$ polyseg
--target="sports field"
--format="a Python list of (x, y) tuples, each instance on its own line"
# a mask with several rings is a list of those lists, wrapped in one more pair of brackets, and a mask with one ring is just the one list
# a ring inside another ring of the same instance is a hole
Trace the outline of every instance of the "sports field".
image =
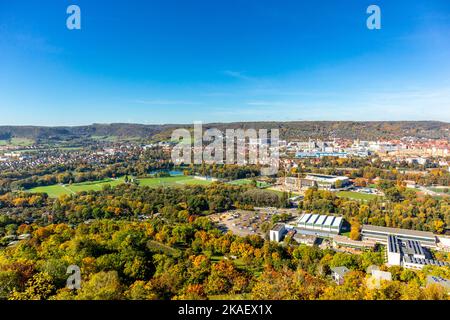
[[(252, 180), (250, 179), (237, 179), (239, 180), (234, 180), (229, 182), (229, 184), (238, 185), (247, 185), (252, 183)], [(265, 182), (257, 181), (256, 184), (256, 186), (260, 188), (264, 188), (270, 186), (270, 184)]]
[(339, 197), (352, 199), (357, 200), (362, 200), (366, 201), (374, 199), (378, 197), (377, 195), (371, 194), (361, 193), (357, 192), (345, 191), (341, 191), (336, 194)]
[[(74, 194), (83, 191), (100, 191), (105, 185), (116, 186), (124, 182), (123, 178), (118, 179), (107, 179), (96, 181), (79, 183), (75, 183), (70, 185), (57, 185), (38, 187), (27, 190), (28, 192), (39, 193), (47, 193), (51, 197), (55, 198), (65, 194)], [(171, 186), (194, 185), (206, 185), (211, 183), (211, 181), (195, 179), (193, 176), (177, 176), (175, 177), (147, 178), (139, 179), (139, 186)]]

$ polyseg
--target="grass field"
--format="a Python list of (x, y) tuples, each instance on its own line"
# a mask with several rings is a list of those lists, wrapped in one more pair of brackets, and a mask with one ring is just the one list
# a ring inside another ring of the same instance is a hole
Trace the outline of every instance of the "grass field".
[(450, 187), (429, 187), (428, 189), (435, 192), (440, 193), (449, 193), (450, 195)]
[(13, 138), (10, 140), (0, 140), (0, 146), (4, 146), (8, 145), (15, 146), (20, 146), (24, 147), (25, 146), (29, 146), (33, 144), (34, 142), (33, 140), (26, 138)]
[(338, 197), (353, 199), (356, 200), (362, 200), (366, 201), (374, 199), (378, 197), (377, 195), (361, 193), (348, 191), (341, 191), (336, 193)]
[(94, 181), (90, 182), (76, 183), (69, 185), (57, 185), (38, 187), (28, 190), (29, 192), (38, 193), (47, 193), (49, 197), (54, 197), (52, 198), (58, 197), (64, 194), (74, 194), (78, 192), (85, 191), (97, 191), (101, 190), (105, 185), (116, 186), (124, 182), (124, 179), (103, 179), (105, 180)]
[(157, 186), (190, 185), (207, 185), (212, 183), (211, 181), (195, 179), (191, 176), (174, 176), (172, 177), (151, 178), (147, 178), (139, 179), (139, 185), (142, 186)]
[[(239, 180), (234, 180), (229, 182), (229, 184), (238, 185), (247, 185), (251, 184), (253, 180), (249, 179), (237, 179)], [(265, 188), (270, 186), (271, 185), (265, 182), (257, 181), (256, 184), (257, 187), (260, 188)]]
[(248, 179), (237, 179), (239, 180), (234, 180), (227, 183), (234, 185), (247, 185), (252, 183), (252, 180)]
[[(28, 190), (28, 192), (39, 193), (47, 193), (51, 197), (55, 198), (65, 194), (73, 194), (84, 191), (100, 191), (105, 185), (116, 186), (124, 182), (123, 178), (118, 179), (107, 179), (96, 181), (79, 183), (75, 183), (70, 185), (56, 185), (32, 188)], [(194, 185), (207, 185), (211, 183), (211, 181), (201, 180), (195, 179), (191, 176), (174, 176), (176, 177), (147, 178), (139, 179), (139, 186), (171, 186)]]

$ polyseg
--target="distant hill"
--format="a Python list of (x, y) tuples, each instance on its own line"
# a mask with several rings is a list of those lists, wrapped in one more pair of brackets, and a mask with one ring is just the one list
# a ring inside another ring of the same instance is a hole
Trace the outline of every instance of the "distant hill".
[[(221, 130), (242, 128), (246, 129), (250, 128), (259, 129), (263, 128), (280, 130), (281, 139), (331, 138), (342, 138), (370, 140), (396, 138), (411, 136), (421, 138), (450, 138), (450, 123), (435, 121), (384, 121), (364, 122), (342, 121), (295, 121), (293, 122), (247, 122), (225, 123), (212, 123), (203, 125), (204, 129), (213, 127)], [(7, 140), (13, 138), (26, 138), (36, 140), (67, 140), (83, 138), (87, 139), (102, 136), (125, 138), (137, 138), (162, 140), (169, 139), (173, 130), (179, 127), (192, 128), (192, 124), (175, 124), (153, 125), (115, 123), (113, 124), (95, 124), (83, 126), (48, 127), (30, 126), (0, 126), (0, 140)]]

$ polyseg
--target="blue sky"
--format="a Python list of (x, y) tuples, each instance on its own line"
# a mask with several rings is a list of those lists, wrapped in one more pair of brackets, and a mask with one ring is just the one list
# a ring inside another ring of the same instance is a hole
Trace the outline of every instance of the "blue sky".
[[(266, 0), (172, 0), (150, 1), (132, 0), (122, 1), (90, 0), (8, 1), (0, 0), (0, 125), (72, 125), (119, 122), (148, 123), (190, 123), (194, 121), (219, 122), (263, 120), (437, 120), (450, 121), (450, 0), (391, 1), (373, 0), (270, 1)], [(66, 27), (66, 9), (71, 3), (81, 7), (82, 29), (70, 31)], [(366, 9), (372, 3), (381, 7), (382, 30), (368, 30), (366, 26)]]

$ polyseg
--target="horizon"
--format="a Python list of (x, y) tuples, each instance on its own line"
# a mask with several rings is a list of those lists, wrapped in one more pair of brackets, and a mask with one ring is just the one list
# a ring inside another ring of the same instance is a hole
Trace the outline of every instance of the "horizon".
[[(420, 1), (416, 2), (379, 0), (375, 2), (381, 9), (381, 30), (370, 30), (366, 27), (368, 0), (351, 0), (344, 4), (335, 0), (324, 0), (315, 5), (304, 1), (250, 1), (243, 3), (236, 1), (211, 1), (181, 2), (174, 0), (141, 3), (137, 0), (123, 2), (95, 1), (49, 1), (44, 4), (24, 0), (11, 3), (0, 3), (0, 113), (0, 125), (41, 126), (81, 126), (91, 123), (179, 124), (192, 122), (217, 123), (276, 121), (450, 121), (450, 14), (450, 3), (445, 0)], [(76, 3), (81, 9), (81, 30), (69, 30), (66, 26), (67, 6)]]
[[(202, 125), (225, 124), (231, 124), (242, 123), (246, 124), (251, 123), (268, 123), (272, 122), (281, 123), (309, 122), (319, 122), (327, 123), (325, 122), (352, 123), (403, 123), (430, 122), (441, 123), (450, 125), (450, 121), (436, 120), (284, 120), (280, 121), (276, 120), (263, 120), (259, 121), (255, 120), (251, 120), (247, 121), (241, 121), (219, 122), (202, 122)], [(137, 123), (129, 122), (131, 123), (123, 122), (101, 123), (94, 122), (89, 124), (69, 125), (18, 125), (0, 124), (0, 127), (25, 127), (48, 128), (61, 128), (66, 127), (70, 128), (79, 127), (85, 127), (98, 125), (102, 126), (123, 125), (153, 126), (193, 126), (195, 121), (191, 123)]]

